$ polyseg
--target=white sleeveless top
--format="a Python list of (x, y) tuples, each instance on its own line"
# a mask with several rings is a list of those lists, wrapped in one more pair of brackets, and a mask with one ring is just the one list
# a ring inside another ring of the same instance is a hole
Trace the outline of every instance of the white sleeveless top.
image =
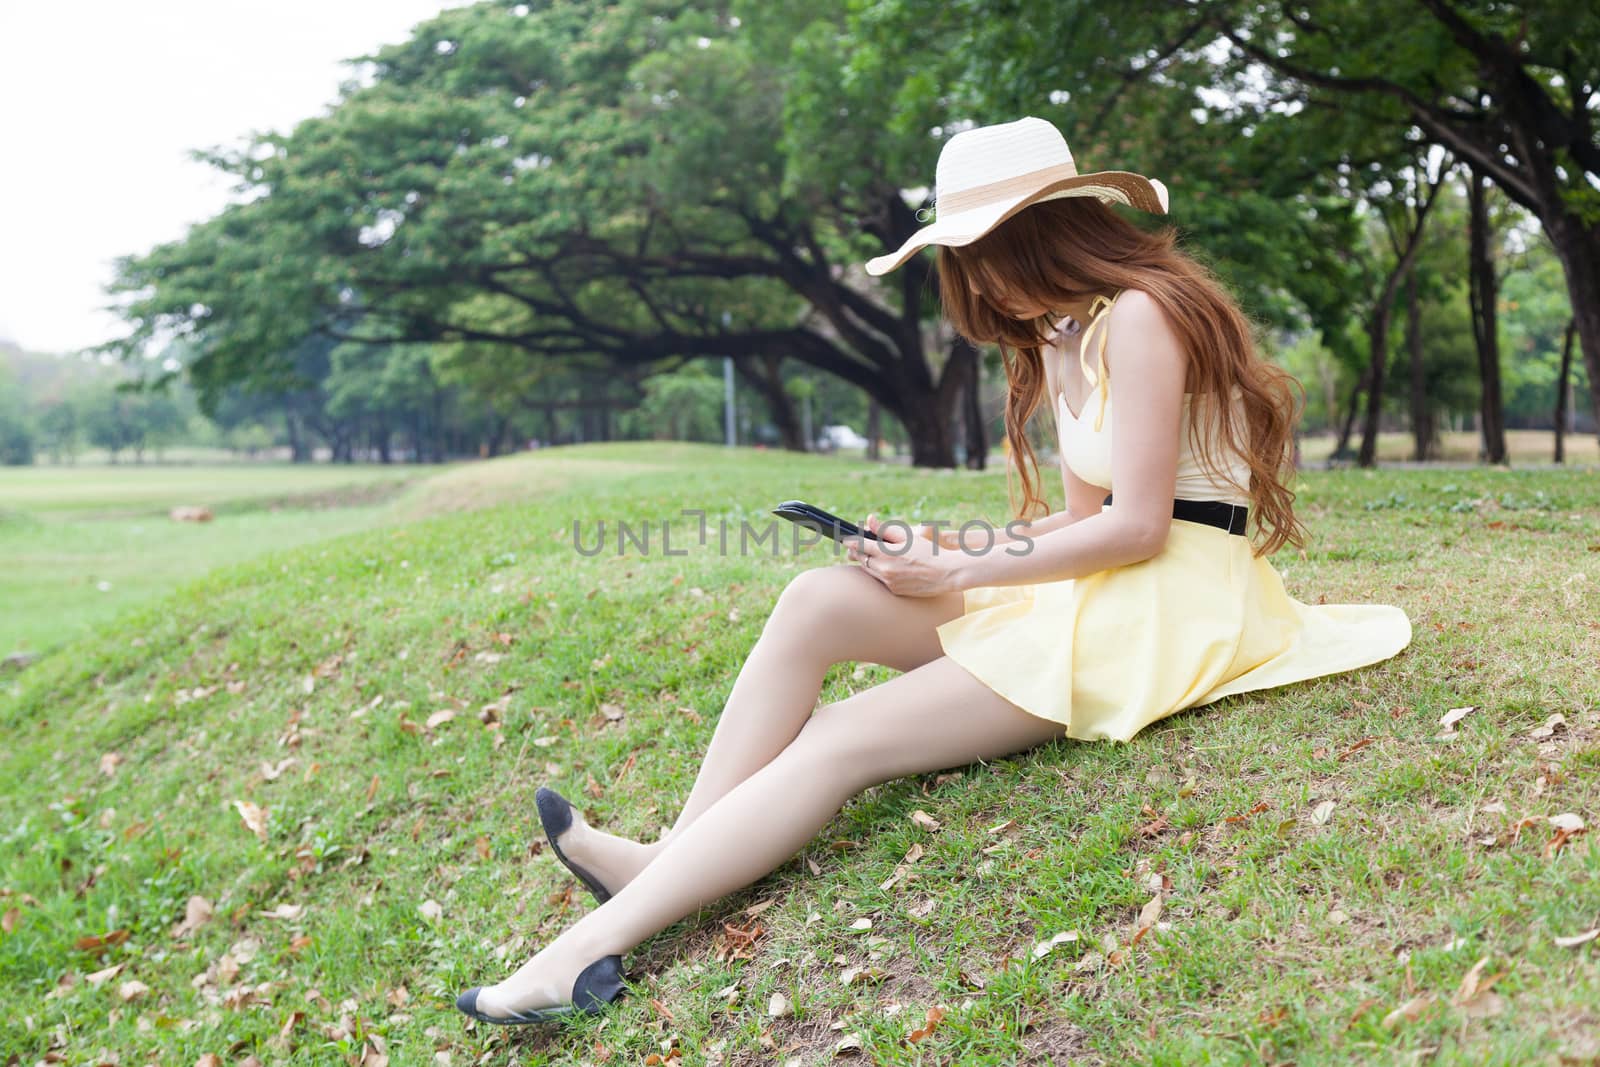
[[(1107, 330), (1099, 329), (1098, 372), (1091, 370), (1086, 357), (1094, 331), (1105, 324), (1113, 301), (1101, 296), (1090, 305), (1090, 324), (1084, 331), (1079, 350), (1079, 360), (1085, 379), (1094, 384), (1079, 415), (1073, 415), (1057, 385), (1055, 399), (1062, 462), (1082, 481), (1113, 491), (1111, 456), (1111, 413), (1106, 382), (1104, 354)], [(1204, 467), (1190, 437), (1192, 420), (1212, 414), (1208, 407), (1211, 394), (1185, 393), (1183, 398), (1175, 497), (1182, 499), (1223, 501), (1249, 506), (1250, 497)], [(1242, 486), (1250, 485), (1251, 471), (1246, 460), (1219, 438), (1212, 443), (1213, 461), (1229, 464), (1226, 472)], [(1235, 384), (1231, 390), (1235, 416), (1242, 423), (1242, 388)], [(1214, 420), (1207, 419), (1215, 433), (1221, 430)]]

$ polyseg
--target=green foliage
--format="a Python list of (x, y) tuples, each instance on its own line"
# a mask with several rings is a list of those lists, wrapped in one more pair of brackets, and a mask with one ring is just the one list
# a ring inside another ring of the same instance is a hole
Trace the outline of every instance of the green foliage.
[[(909, 427), (931, 407), (941, 354), (925, 355), (921, 328), (937, 313), (926, 253), (888, 282), (865, 281), (848, 268), (904, 238), (916, 225), (909, 200), (927, 194), (942, 143), (963, 126), (1042, 114), (1065, 131), (1081, 169), (1132, 169), (1163, 178), (1172, 193), (1172, 217), (1137, 222), (1177, 227), (1185, 248), (1218, 272), (1257, 322), (1292, 339), (1316, 330), (1345, 384), (1369, 361), (1364, 325), (1392, 267), (1394, 250), (1373, 220), (1404, 202), (1403, 174), (1439, 135), (1418, 126), (1418, 100), (1487, 101), (1485, 127), (1504, 116), (1466, 39), (1483, 30), (1524, 41), (1529, 82), (1562, 108), (1595, 63), (1596, 16), (1571, 0), (1520, 13), (1487, 1), (1453, 5), (1465, 29), (1436, 13), (1354, 0), (1320, 0), (1303, 11), (1248, 4), (1048, 0), (1035, 4), (838, 0), (802, 5), (701, 5), (682, 0), (516, 4), (496, 1), (449, 9), (371, 57), (374, 83), (351, 87), (331, 111), (208, 159), (251, 196), (177, 240), (119, 262), (116, 289), (134, 333), (115, 349), (129, 354), (158, 337), (177, 336), (204, 410), (216, 415), (230, 390), (273, 399), (279, 416), (342, 448), (397, 421), (497, 443), (540, 425), (528, 413), (592, 399), (599, 379), (637, 401), (649, 374), (702, 355), (787, 359), (869, 395)], [(1441, 309), (1461, 294), (1460, 240), (1444, 238), (1425, 270), (1432, 340), (1427, 353), (1440, 407), (1470, 404), (1454, 315)], [(1553, 389), (1545, 341), (1514, 336), (1531, 366), (1506, 368), (1514, 419), (1537, 409), (1537, 391)], [(337, 345), (429, 345), (427, 358), (401, 349), (327, 358)], [(1566, 193), (1582, 199), (1589, 157), (1575, 148)], [(1309, 74), (1260, 66), (1268, 39)], [(938, 454), (924, 432), (912, 441), (919, 461)], [(648, 432), (654, 416), (641, 413), (624, 432)], [(1560, 301), (1556, 275), (1538, 280)]]
[(644, 381), (645, 398), (637, 407), (623, 415), (619, 422), (623, 433), (628, 436), (684, 441), (716, 442), (724, 436), (723, 416), (724, 386), (721, 376), (714, 376), (704, 363), (692, 363), (673, 371), (655, 375)]
[(28, 409), (26, 398), (6, 366), (0, 364), (0, 465), (24, 465), (32, 462), (35, 445), (34, 419)]

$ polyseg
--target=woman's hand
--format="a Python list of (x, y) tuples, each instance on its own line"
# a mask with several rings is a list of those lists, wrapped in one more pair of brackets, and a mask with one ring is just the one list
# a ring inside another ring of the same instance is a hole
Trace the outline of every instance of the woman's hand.
[(879, 535), (886, 544), (865, 537), (847, 543), (850, 557), (894, 594), (902, 596), (930, 597), (959, 589), (955, 579), (955, 568), (964, 557), (962, 553), (949, 547), (936, 547), (931, 538), (931, 529), (925, 525), (916, 531), (917, 536), (908, 537), (905, 529), (898, 525), (882, 530), (875, 515), (869, 515), (864, 528)]

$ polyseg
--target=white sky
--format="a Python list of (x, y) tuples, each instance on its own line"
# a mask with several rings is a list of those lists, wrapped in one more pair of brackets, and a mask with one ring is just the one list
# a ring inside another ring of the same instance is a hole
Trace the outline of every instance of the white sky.
[(0, 0), (0, 336), (39, 352), (70, 351), (126, 334), (123, 321), (105, 310), (113, 258), (183, 236), (188, 225), (216, 214), (229, 200), (228, 177), (186, 157), (190, 149), (238, 145), (251, 131), (288, 130), (300, 119), (323, 112), (355, 70), (341, 61), (405, 39), (414, 25), (463, 0), (78, 0), (74, 3)]

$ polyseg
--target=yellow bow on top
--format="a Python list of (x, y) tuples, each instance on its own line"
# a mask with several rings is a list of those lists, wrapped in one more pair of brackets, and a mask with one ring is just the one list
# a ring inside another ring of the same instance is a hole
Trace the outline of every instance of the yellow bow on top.
[[(1121, 294), (1120, 289), (1116, 296), (1109, 298), (1099, 294), (1092, 300), (1088, 311), (1089, 323), (1085, 329), (1080, 344), (1080, 367), (1091, 388), (1100, 385), (1100, 397), (1093, 429), (1096, 433), (1101, 431), (1108, 393), (1102, 382), (1105, 372), (1105, 348), (1109, 332), (1104, 327), (1108, 318), (1110, 309)], [(1097, 370), (1092, 370), (1087, 360), (1087, 353), (1091, 343), (1091, 335), (1100, 327), (1097, 355)]]

